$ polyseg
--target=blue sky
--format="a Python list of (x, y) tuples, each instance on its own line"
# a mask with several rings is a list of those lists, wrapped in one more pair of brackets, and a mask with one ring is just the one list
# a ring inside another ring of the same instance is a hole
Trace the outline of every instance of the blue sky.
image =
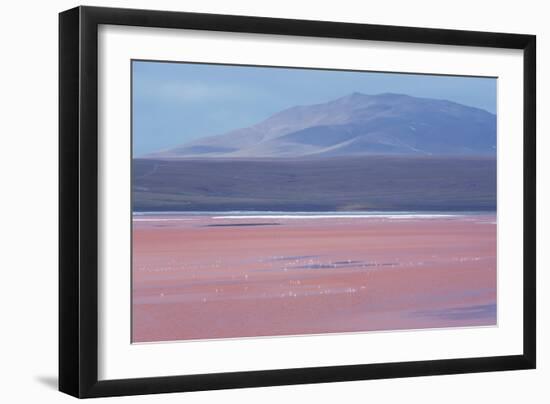
[(326, 102), (356, 92), (375, 94), (389, 92), (429, 98), (446, 99), (496, 113), (496, 78), (484, 78), (338, 71), (238, 66), (134, 61), (132, 65), (133, 75), (133, 152), (135, 156), (176, 146), (201, 137), (220, 134), (233, 129), (252, 125), (288, 107)]

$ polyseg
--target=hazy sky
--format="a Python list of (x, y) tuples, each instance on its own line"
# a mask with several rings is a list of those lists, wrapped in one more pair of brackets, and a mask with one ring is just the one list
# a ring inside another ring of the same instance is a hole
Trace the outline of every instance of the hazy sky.
[(326, 102), (356, 92), (375, 94), (389, 92), (429, 98), (446, 99), (496, 113), (496, 79), (423, 75), (274, 68), (134, 61), (132, 66), (133, 72), (133, 151), (135, 156), (176, 146), (201, 137), (220, 134), (233, 129), (252, 125), (288, 107)]

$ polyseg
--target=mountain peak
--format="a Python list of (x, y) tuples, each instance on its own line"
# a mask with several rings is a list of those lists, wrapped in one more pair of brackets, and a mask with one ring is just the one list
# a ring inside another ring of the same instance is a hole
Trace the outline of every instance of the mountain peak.
[(226, 134), (204, 138), (149, 157), (162, 158), (201, 158), (208, 157), (241, 158), (325, 157), (338, 156), (393, 155), (494, 155), (496, 142), (496, 116), (486, 111), (443, 100), (415, 97), (403, 94), (385, 93), (374, 95), (355, 92), (326, 103), (288, 108), (253, 126), (232, 131)]
[(345, 101), (356, 101), (367, 98), (369, 98), (372, 96), (359, 92), (354, 92), (349, 94), (342, 97), (338, 98), (332, 102)]
[(415, 99), (421, 100), (422, 98), (413, 97), (409, 95), (396, 93), (388, 92), (384, 92), (386, 93), (381, 93), (376, 95), (376, 97), (381, 98), (394, 99), (398, 100), (399, 99), (412, 99), (417, 98)]

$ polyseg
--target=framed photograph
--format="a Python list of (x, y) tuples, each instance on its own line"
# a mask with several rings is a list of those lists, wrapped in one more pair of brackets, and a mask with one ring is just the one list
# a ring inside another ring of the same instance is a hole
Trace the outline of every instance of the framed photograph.
[(535, 118), (535, 36), (526, 35), (158, 11), (80, 7), (60, 13), (60, 255), (59, 390), (79, 398), (524, 369), (535, 369)]

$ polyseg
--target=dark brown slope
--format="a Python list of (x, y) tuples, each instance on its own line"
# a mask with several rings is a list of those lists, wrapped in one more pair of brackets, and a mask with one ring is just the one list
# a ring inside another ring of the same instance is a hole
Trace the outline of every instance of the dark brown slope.
[(400, 157), (368, 156), (370, 157), (307, 159), (198, 159), (168, 160), (136, 159), (133, 163), (133, 211), (213, 211), (244, 210), (309, 211), (361, 210), (434, 210), (449, 211), (472, 210), (494, 210), (496, 206), (496, 162), (494, 158), (478, 157)]

